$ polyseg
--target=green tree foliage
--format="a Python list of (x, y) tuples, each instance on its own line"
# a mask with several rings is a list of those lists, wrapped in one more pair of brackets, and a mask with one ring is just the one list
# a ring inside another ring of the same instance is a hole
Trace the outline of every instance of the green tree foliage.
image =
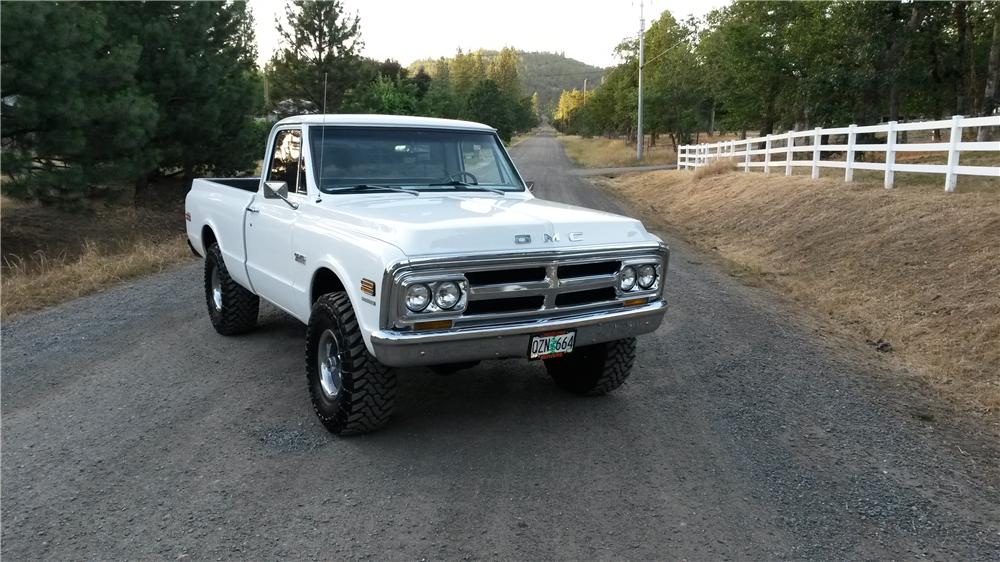
[(438, 117), (468, 119), (483, 122), (497, 128), (503, 140), (509, 140), (514, 133), (528, 130), (538, 125), (539, 117), (533, 98), (522, 94), (521, 78), (518, 69), (518, 52), (507, 47), (491, 58), (487, 58), (482, 51), (466, 53), (460, 50), (453, 59), (443, 59), (417, 66), (412, 77), (394, 61), (364, 61), (361, 75), (373, 77), (361, 81), (347, 92), (343, 110), (360, 113), (415, 114)]
[(452, 88), (450, 74), (450, 64), (447, 59), (443, 58), (434, 63), (432, 78), (422, 102), (421, 114), (446, 118), (457, 118), (460, 108), (460, 101)]
[(2, 100), (2, 168), (6, 193), (67, 205), (84, 197), (96, 197), (121, 181), (129, 180), (148, 165), (148, 156), (134, 149), (149, 140), (157, 119), (155, 103), (137, 87), (135, 77), (141, 50), (136, 41), (119, 41), (110, 34), (103, 12), (88, 4), (16, 3), (5, 5), (0, 16), (2, 63), (0, 93)]
[[(308, 0), (290, 0), (286, 7), (286, 22), (277, 21), (283, 47), (273, 56), (266, 69), (272, 100), (296, 99), (310, 102), (318, 108), (326, 107), (329, 113), (341, 108), (347, 89), (366, 77), (361, 76), (363, 62), (359, 54), (362, 44), (359, 17), (346, 15), (341, 0), (332, 0), (320, 2)], [(324, 77), (326, 77), (326, 104), (324, 104)]]
[(252, 118), (262, 107), (256, 63), (256, 48), (253, 39), (253, 20), (245, 3), (197, 2), (174, 3), (146, 2), (105, 5), (110, 28), (116, 36), (141, 38), (141, 52), (136, 77), (140, 90), (155, 101), (158, 113), (156, 131), (142, 151), (151, 156), (145, 175), (138, 178), (137, 198), (148, 177), (155, 176), (161, 168), (182, 169), (186, 179), (192, 178), (196, 171), (224, 174), (247, 168), (258, 156), (260, 139)]
[[(551, 115), (554, 110), (561, 92), (565, 89), (580, 88), (586, 79), (591, 89), (600, 84), (605, 70), (567, 57), (562, 53), (532, 52), (512, 50), (517, 57), (516, 61), (518, 77), (521, 87), (521, 94), (538, 93), (539, 114)], [(424, 66), (433, 78), (438, 61), (426, 59), (413, 62), (410, 66), (412, 72)], [(485, 61), (491, 61), (501, 53), (498, 51), (480, 50), (481, 55)]]
[(501, 92), (517, 95), (521, 92), (521, 84), (518, 69), (518, 61), (519, 57), (517, 53), (514, 49), (508, 47), (503, 49), (490, 61), (487, 71), (487, 77), (495, 83)]
[[(698, 131), (723, 130), (759, 134), (791, 129), (908, 119), (933, 119), (957, 114), (988, 115), (998, 110), (997, 84), (1000, 80), (1000, 48), (994, 35), (1000, 10), (995, 2), (755, 2), (739, 1), (709, 14), (704, 21), (678, 22), (667, 12), (651, 24), (645, 35), (644, 100), (644, 130), (653, 136), (668, 134), (675, 143), (690, 142)], [(635, 135), (638, 41), (630, 38), (617, 48), (621, 63), (606, 72), (603, 84), (582, 103), (557, 107), (555, 123), (561, 129), (584, 134)]]
[(470, 93), (466, 105), (465, 118), (489, 124), (497, 129), (499, 135), (504, 141), (509, 141), (513, 133), (511, 125), (512, 118), (511, 114), (511, 108), (504, 103), (504, 96), (495, 81), (488, 79), (478, 82)]

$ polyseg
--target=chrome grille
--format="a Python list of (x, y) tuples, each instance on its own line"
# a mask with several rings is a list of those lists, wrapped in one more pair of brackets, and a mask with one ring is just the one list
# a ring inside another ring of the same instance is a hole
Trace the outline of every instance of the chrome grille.
[[(455, 328), (524, 322), (621, 307), (626, 300), (638, 298), (659, 298), (660, 283), (648, 290), (623, 293), (617, 287), (618, 272), (627, 264), (658, 262), (658, 270), (665, 271), (668, 254), (664, 246), (625, 249), (599, 248), (589, 251), (580, 250), (527, 253), (514, 256), (472, 256), (448, 259), (427, 259), (408, 263), (387, 273), (387, 280), (394, 288), (394, 296), (384, 293), (387, 306), (384, 310), (383, 324), (406, 329), (415, 322), (447, 318), (453, 319)], [(451, 313), (410, 314), (402, 306), (396, 290), (411, 280), (438, 278), (442, 276), (461, 278), (467, 285), (467, 305), (463, 311)]]
[[(469, 306), (464, 316), (471, 317), (487, 314), (499, 314), (534, 311), (545, 311), (563, 307), (615, 302), (617, 295), (615, 288), (616, 274), (621, 265), (618, 259), (568, 265), (549, 263), (537, 268), (520, 268), (508, 270), (466, 271), (465, 276), (469, 281)], [(476, 282), (490, 277), (497, 273), (502, 273), (511, 281), (485, 284)], [(536, 270), (541, 270), (543, 274), (539, 280)]]

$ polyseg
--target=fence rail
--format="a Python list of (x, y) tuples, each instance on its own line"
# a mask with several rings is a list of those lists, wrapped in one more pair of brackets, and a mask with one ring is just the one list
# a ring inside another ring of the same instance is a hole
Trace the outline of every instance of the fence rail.
[[(983, 176), (1000, 178), (1000, 166), (972, 166), (959, 164), (962, 152), (990, 152), (1000, 155), (1000, 142), (981, 141), (975, 142), (962, 141), (963, 129), (1000, 126), (1000, 116), (972, 117), (955, 116), (950, 119), (933, 121), (898, 123), (894, 121), (878, 125), (844, 127), (796, 131), (756, 138), (680, 146), (678, 150), (678, 169), (698, 168), (720, 159), (732, 159), (747, 172), (754, 168), (763, 168), (764, 173), (770, 173), (774, 169), (784, 168), (784, 175), (792, 175), (792, 167), (810, 167), (812, 179), (818, 178), (820, 168), (844, 168), (844, 181), (853, 181), (854, 170), (875, 170), (884, 172), (884, 187), (892, 189), (896, 172), (944, 174), (946, 192), (954, 192), (958, 175)], [(896, 162), (896, 155), (901, 152), (947, 152), (947, 164), (908, 164)], [(899, 142), (899, 132), (931, 131), (948, 129), (950, 133), (948, 142)], [(885, 162), (865, 162), (856, 160), (858, 152), (885, 152)], [(886, 133), (886, 142), (857, 144), (858, 134)], [(843, 153), (843, 160), (822, 160), (822, 153)], [(843, 144), (822, 144), (824, 136), (828, 142), (834, 137), (845, 137)], [(811, 153), (811, 159), (795, 159), (795, 153)], [(803, 143), (797, 144), (795, 139), (808, 139)], [(776, 161), (772, 155), (784, 156)]]

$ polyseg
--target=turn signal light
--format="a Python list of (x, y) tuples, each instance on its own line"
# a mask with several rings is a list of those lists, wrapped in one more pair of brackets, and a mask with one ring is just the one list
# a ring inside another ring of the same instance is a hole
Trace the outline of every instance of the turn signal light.
[(439, 320), (437, 321), (418, 322), (413, 325), (414, 330), (422, 331), (429, 330), (450, 329), (453, 325), (453, 320)]
[(633, 299), (624, 300), (623, 305), (624, 307), (637, 306), (647, 304), (649, 298), (637, 298)]

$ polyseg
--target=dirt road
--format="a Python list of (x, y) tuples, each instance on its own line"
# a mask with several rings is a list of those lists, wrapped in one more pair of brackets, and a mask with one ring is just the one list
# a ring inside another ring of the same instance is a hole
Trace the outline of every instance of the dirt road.
[[(839, 336), (765, 290), (742, 285), (713, 260), (677, 240), (669, 240), (673, 250), (667, 292), (673, 307), (660, 331), (640, 339), (637, 369), (622, 390), (605, 398), (580, 399), (557, 390), (538, 363), (504, 360), (444, 378), (422, 369), (402, 371), (395, 421), (380, 433), (349, 439), (333, 439), (318, 424), (309, 406), (303, 371), (303, 327), (268, 307), (258, 330), (244, 337), (224, 338), (213, 332), (203, 308), (200, 263), (75, 301), (2, 327), (2, 555), (12, 560), (84, 558), (401, 559), (858, 559), (883, 558), (1000, 559), (1000, 445), (991, 437), (924, 401), (870, 348)], [(519, 168), (541, 197), (609, 210), (617, 207), (578, 176), (553, 137), (528, 138), (512, 150)]]

